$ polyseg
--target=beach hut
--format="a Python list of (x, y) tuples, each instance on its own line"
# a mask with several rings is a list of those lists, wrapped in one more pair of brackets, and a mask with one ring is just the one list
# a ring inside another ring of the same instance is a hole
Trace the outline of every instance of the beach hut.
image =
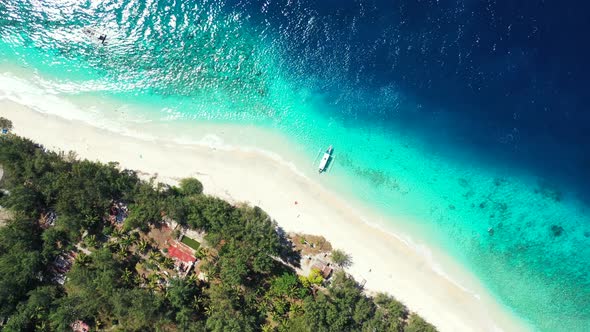
[(197, 259), (196, 259), (191, 248), (181, 243), (174, 241), (167, 249), (167, 253), (169, 257), (175, 259), (175, 269), (178, 273), (178, 277), (182, 278), (186, 277), (193, 267)]
[(312, 267), (312, 269), (318, 270), (322, 276), (325, 280), (329, 279), (332, 275), (333, 269), (329, 264), (322, 261), (317, 261)]
[(196, 257), (194, 256), (190, 250), (188, 250), (181, 245), (177, 243), (175, 244), (171, 244), (168, 248), (168, 255), (172, 258), (179, 260), (180, 262), (187, 263), (192, 263), (196, 261)]

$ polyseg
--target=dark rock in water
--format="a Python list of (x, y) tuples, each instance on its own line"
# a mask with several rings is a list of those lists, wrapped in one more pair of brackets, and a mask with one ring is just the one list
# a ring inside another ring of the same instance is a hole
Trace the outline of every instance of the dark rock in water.
[(558, 236), (562, 235), (563, 231), (564, 231), (563, 227), (557, 225), (553, 225), (551, 226), (551, 230), (552, 232), (554, 237), (558, 237)]
[(449, 207), (451, 210), (455, 210), (457, 208), (455, 206), (451, 204), (450, 206), (449, 204)]
[(490, 227), (488, 230), (489, 235), (492, 236), (494, 235), (494, 229)]
[(483, 202), (479, 204), (479, 207), (483, 209), (483, 208), (487, 207), (486, 206), (485, 202)]
[(589, 231), (585, 231), (584, 234), (585, 237), (590, 237), (590, 232)]

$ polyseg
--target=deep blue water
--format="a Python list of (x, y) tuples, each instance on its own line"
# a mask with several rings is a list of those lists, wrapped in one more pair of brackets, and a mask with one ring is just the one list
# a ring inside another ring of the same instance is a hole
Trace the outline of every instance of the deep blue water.
[[(436, 150), (442, 142), (468, 149), (484, 158), (536, 170), (558, 182), (565, 181), (585, 195), (590, 183), (590, 120), (585, 98), (590, 91), (590, 46), (583, 35), (590, 30), (590, 6), (584, 2), (520, 1), (513, 2), (481, 1), (289, 1), (296, 4), (286, 9), (282, 1), (270, 2), (261, 13), (259, 1), (243, 5), (262, 26), (283, 38), (274, 41), (274, 45), (289, 54), (284, 65), (293, 69), (293, 79), (304, 81), (324, 94), (327, 101), (337, 106), (330, 109), (345, 120), (362, 121), (387, 127), (390, 123), (420, 132), (429, 138)], [(401, 100), (392, 101), (391, 90), (401, 91)], [(421, 107), (405, 107), (409, 102)], [(309, 72), (315, 74), (311, 83)]]

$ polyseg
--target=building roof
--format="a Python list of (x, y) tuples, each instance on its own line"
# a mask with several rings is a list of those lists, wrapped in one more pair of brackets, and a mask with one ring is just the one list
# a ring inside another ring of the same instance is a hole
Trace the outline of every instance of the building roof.
[(315, 269), (319, 271), (323, 277), (324, 279), (328, 279), (331, 275), (333, 271), (333, 268), (328, 265), (330, 264), (327, 264), (321, 261), (317, 262), (312, 266), (312, 269)]
[(172, 244), (168, 248), (168, 255), (171, 257), (178, 259), (183, 262), (188, 263), (190, 263), (196, 261), (196, 259), (192, 252), (187, 249), (180, 247), (182, 246)]

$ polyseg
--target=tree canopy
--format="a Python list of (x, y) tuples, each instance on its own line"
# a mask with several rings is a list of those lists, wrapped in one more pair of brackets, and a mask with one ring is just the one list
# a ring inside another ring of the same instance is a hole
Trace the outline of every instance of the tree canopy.
[(333, 249), (331, 253), (331, 260), (336, 264), (339, 266), (343, 267), (347, 267), (351, 265), (352, 261), (350, 255), (339, 249)]
[(4, 128), (9, 130), (12, 129), (12, 125), (13, 126), (11, 121), (3, 117), (0, 117), (0, 129)]
[(191, 195), (197, 195), (202, 194), (203, 190), (203, 186), (201, 182), (198, 180), (194, 178), (185, 178), (180, 181), (179, 185), (181, 190), (183, 194), (188, 196)]

